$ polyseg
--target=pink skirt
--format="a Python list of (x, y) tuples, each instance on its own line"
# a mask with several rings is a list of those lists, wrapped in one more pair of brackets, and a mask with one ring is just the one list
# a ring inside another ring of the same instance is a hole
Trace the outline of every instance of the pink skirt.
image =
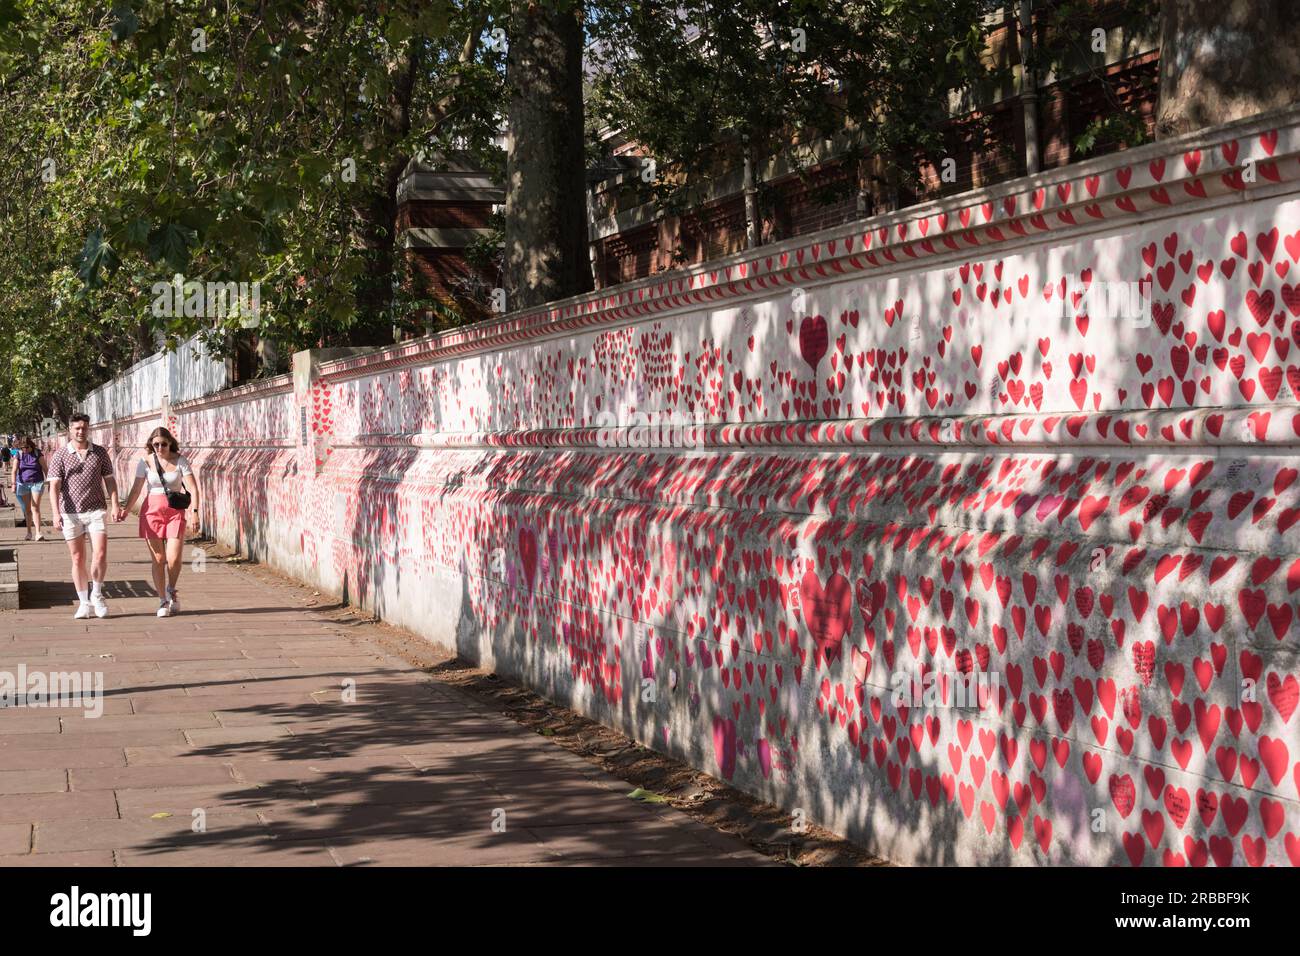
[(167, 503), (166, 494), (149, 494), (145, 498), (140, 510), (139, 521), (139, 537), (154, 540), (181, 539), (185, 538), (186, 514), (184, 510), (171, 508)]

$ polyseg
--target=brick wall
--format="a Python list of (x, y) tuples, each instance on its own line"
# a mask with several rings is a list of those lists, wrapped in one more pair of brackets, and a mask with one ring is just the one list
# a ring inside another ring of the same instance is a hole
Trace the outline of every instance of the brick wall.
[(441, 228), (484, 228), (488, 226), (493, 204), (489, 202), (478, 202), (467, 200), (407, 200), (399, 205), (397, 223), (398, 231), (414, 227)]
[(650, 224), (603, 241), (604, 285), (613, 285), (651, 274), (654, 270), (658, 255), (658, 236), (656, 226)]

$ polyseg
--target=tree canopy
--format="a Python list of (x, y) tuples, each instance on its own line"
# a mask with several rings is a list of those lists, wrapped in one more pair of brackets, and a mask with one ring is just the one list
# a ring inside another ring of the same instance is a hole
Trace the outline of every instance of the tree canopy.
[(658, 198), (671, 204), (686, 181), (713, 168), (727, 139), (764, 158), (797, 139), (804, 143), (848, 132), (851, 155), (881, 157), (899, 173), (898, 152), (937, 146), (944, 121), (950, 117), (950, 94), (985, 80), (983, 15), (991, 8), (987, 0), (723, 0), (674, 0), (605, 10), (597, 16), (601, 37), (595, 52), (602, 69), (593, 84), (592, 108), (601, 121), (624, 129), (666, 167), (677, 167), (678, 177), (656, 179)]
[(10, 240), (0, 251), (0, 326), (8, 350), (1, 380), (11, 409), (31, 410), (48, 390), (86, 384), (99, 368), (117, 368), (200, 332), (219, 350), (248, 316), (154, 315), (154, 285), (180, 275), (189, 280), (260, 283), (259, 333), (288, 348), (386, 336), (423, 303), (403, 300), (400, 256), (394, 256), (393, 188), (408, 160), (421, 152), (471, 151), (487, 169), (501, 160), (491, 142), (499, 125), (500, 56), (478, 38), (492, 13), (488, 5), (425, 0), (281, 2), (134, 0), (113, 6), (69, 0), (0, 1), (0, 106), (7, 116), (0, 135), (0, 219)]
[[(220, 355), (251, 320), (240, 311), (221, 316), (155, 308), (159, 283), (258, 283), (257, 336), (285, 355), (302, 347), (391, 343), (395, 331), (426, 330), (430, 313), (452, 323), (465, 319), (424, 291), (398, 245), (398, 181), (413, 157), (463, 156), (507, 186), (503, 244), (513, 306), (574, 293), (589, 284), (581, 174), (600, 147), (569, 132), (583, 122), (620, 128), (667, 172), (652, 185), (660, 203), (669, 207), (686, 185), (746, 156), (747, 168), (788, 146), (840, 136), (852, 156), (872, 159), (875, 177), (897, 181), (919, 151), (936, 149), (959, 90), (972, 90), (991, 75), (986, 46), (991, 0), (95, 0), (0, 0), (0, 229), (0, 429), (20, 427), (155, 351), (199, 335)], [(481, 241), (470, 252), (481, 261), (492, 254)]]

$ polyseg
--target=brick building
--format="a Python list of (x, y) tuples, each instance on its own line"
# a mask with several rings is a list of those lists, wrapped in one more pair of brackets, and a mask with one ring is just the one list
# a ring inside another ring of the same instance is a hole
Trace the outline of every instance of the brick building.
[(399, 184), (397, 226), (400, 244), (425, 290), (437, 297), (463, 301), (485, 298), (484, 290), (500, 284), (496, 277), (474, 268), (466, 257), (466, 250), (477, 239), (491, 232), (490, 219), (494, 210), (504, 202), (504, 189), (461, 157), (452, 157), (436, 164), (412, 160)]

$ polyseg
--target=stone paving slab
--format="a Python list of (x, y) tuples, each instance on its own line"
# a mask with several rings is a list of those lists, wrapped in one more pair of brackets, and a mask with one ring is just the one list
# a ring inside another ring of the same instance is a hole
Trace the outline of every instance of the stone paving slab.
[(229, 765), (215, 762), (209, 762), (201, 765), (128, 766), (105, 768), (74, 768), (67, 772), (70, 789), (75, 791), (116, 790), (120, 801), (125, 794), (134, 790), (205, 785), (233, 784), (237, 781)]
[(258, 759), (255, 755), (232, 758), (228, 765), (236, 780), (252, 783), (283, 783), (293, 781), (308, 789), (322, 781), (343, 779), (349, 776), (364, 778), (389, 772), (412, 769), (413, 765), (403, 756), (396, 753), (374, 757), (332, 757), (296, 759)]
[(116, 863), (113, 852), (108, 850), (41, 853), (31, 853), (24, 855), (7, 855), (0, 858), (0, 865), (6, 867), (89, 868), (97, 868), (114, 867)]
[(80, 793), (71, 792), (0, 795), (0, 823), (37, 823), (60, 820), (118, 819), (119, 815), (116, 797), (111, 791)]
[(156, 675), (142, 678), (134, 677), (116, 678), (111, 674), (105, 674), (104, 689), (108, 700), (128, 698), (134, 703), (140, 700), (156, 697), (182, 697), (187, 696), (185, 685), (172, 680), (158, 680)]
[[(0, 529), (0, 546), (17, 547), (24, 571), (24, 610), (0, 612), (0, 670), (87, 671), (104, 675), (104, 716), (88, 719), (81, 707), (0, 709), (0, 866), (172, 866), (579, 865), (765, 865), (763, 857), (669, 808), (630, 801), (628, 785), (396, 658), (310, 608), (295, 606), (295, 590), (270, 587), (219, 561), (208, 561), (202, 574), (186, 568), (180, 589), (185, 611), (175, 618), (157, 619), (145, 551), (129, 523), (110, 526), (109, 618), (75, 622), (66, 548), (61, 541), (23, 543), (10, 529)], [(356, 703), (342, 701), (343, 680), (356, 680)]]
[(434, 837), (406, 835), (395, 835), (388, 838), (351, 843), (335, 848), (335, 855), (343, 866), (419, 866), (436, 856), (442, 865), (465, 866), (518, 865), (532, 863), (559, 863), (561, 858), (543, 845), (537, 837), (528, 831), (507, 829), (506, 833), (474, 832)]
[(0, 771), (0, 794), (10, 795), (17, 794), (62, 792), (68, 789), (69, 771), (61, 769), (44, 769), (40, 770), (10, 770)]
[[(168, 661), (203, 662), (240, 660), (247, 660), (238, 648), (228, 647), (216, 648), (197, 647), (189, 649), (161, 649), (147, 648), (117, 651), (114, 658), (120, 662), (145, 661), (153, 662)], [(217, 666), (229, 666), (227, 663)]]
[(10, 824), (0, 823), (0, 858), (10, 855), (25, 854), (30, 850), (32, 828), (31, 824)]
[(685, 842), (681, 840), (682, 831), (674, 825), (656, 817), (631, 824), (627, 822), (616, 822), (589, 824), (574, 824), (530, 829), (540, 837), (544, 847), (564, 860), (622, 860), (634, 865), (637, 858), (644, 856), (660, 857), (670, 865), (698, 865), (710, 862), (717, 854), (712, 848), (696, 840)]
[(182, 746), (161, 746), (125, 747), (123, 751), (124, 761), (119, 766), (142, 767), (155, 767), (164, 766), (176, 768), (194, 767), (209, 764), (227, 765), (234, 759), (235, 753), (215, 753), (203, 752), (189, 745)]
[(116, 855), (120, 866), (135, 867), (331, 867), (340, 865), (328, 849), (300, 844), (283, 844), (270, 837), (246, 841), (241, 846), (227, 847), (218, 845), (202, 846), (177, 846), (148, 851), (129, 849), (119, 851)]
[(191, 819), (194, 810), (201, 809), (211, 816), (251, 813), (266, 814), (275, 811), (290, 812), (300, 807), (311, 807), (309, 802), (297, 788), (247, 785), (232, 781), (220, 786), (171, 787), (127, 790), (117, 792), (117, 805), (121, 819), (147, 819), (161, 813)]
[[(81, 706), (65, 706), (61, 707), (43, 707), (38, 711), (33, 710), (32, 713), (38, 713), (46, 717), (83, 719), (87, 709)], [(133, 713), (132, 705), (129, 700), (113, 698), (106, 696), (102, 699), (103, 716), (125, 716)], [(0, 665), (0, 670), (4, 669), (4, 665)]]
[(58, 717), (48, 715), (42, 710), (18, 708), (5, 708), (14, 712), (4, 714), (5, 720), (4, 733), (9, 734), (42, 734), (49, 733), (58, 734), (60, 730), (60, 721)]
[[(608, 859), (591, 857), (567, 858), (544, 864), (524, 864), (564, 867), (609, 867), (625, 868), (631, 866), (639, 868), (677, 868), (684, 865), (681, 859), (671, 855), (638, 855), (631, 859), (617, 856)], [(747, 848), (739, 853), (708, 856), (707, 867), (728, 867), (732, 868), (780, 865), (763, 859), (756, 859), (752, 851)]]
[(318, 775), (318, 779), (302, 782), (303, 791), (317, 808), (350, 808), (403, 805), (415, 805), (418, 809), (441, 813), (467, 812), (473, 814), (482, 813), (486, 820), (490, 811), (507, 803), (496, 789), (479, 775), (469, 774), (424, 775), (409, 767), (405, 770), (381, 771), (347, 776), (333, 775)]
[(313, 702), (295, 707), (286, 707), (274, 710), (267, 708), (252, 708), (241, 710), (223, 710), (213, 711), (213, 716), (222, 728), (235, 728), (276, 724), (291, 724), (298, 725), (303, 719), (304, 715), (319, 711), (321, 706)]
[(289, 729), (282, 724), (258, 724), (233, 728), (217, 727), (209, 729), (186, 730), (185, 735), (188, 741), (197, 747), (206, 747), (216, 745), (259, 743), (291, 735)]
[(84, 733), (98, 734), (111, 733), (131, 734), (136, 731), (151, 730), (173, 730), (188, 731), (199, 728), (219, 728), (216, 718), (209, 713), (185, 713), (181, 714), (157, 714), (114, 716), (105, 715), (98, 718), (69, 719), (63, 722), (63, 734)]
[[(44, 734), (5, 734), (0, 722), (0, 769), (4, 769), (3, 760), (5, 752), (22, 750), (43, 751), (78, 750), (92, 748), (119, 748), (130, 745), (162, 746), (185, 743), (184, 732), (177, 729), (106, 730), (95, 733), (71, 732)], [(95, 718), (77, 717), (68, 719), (67, 724), (77, 721), (93, 723)]]
[(3, 745), (9, 742), (4, 740), (0, 745), (0, 771), (85, 768), (122, 767), (127, 763), (126, 755), (121, 748), (101, 747), (90, 747), (32, 750), (10, 749)]
[(263, 839), (270, 835), (266, 825), (255, 812), (240, 811), (222, 815), (213, 815), (208, 819), (206, 832), (197, 833), (192, 830), (192, 818), (187, 814), (183, 817), (175, 815), (162, 819), (70, 819), (38, 824), (35, 831), (34, 852), (68, 852), (85, 849), (132, 849), (161, 852), (171, 849), (186, 849), (198, 846), (213, 848), (225, 845), (232, 849), (250, 840)]
[(280, 694), (240, 694), (234, 693), (223, 697), (219, 695), (206, 695), (200, 698), (184, 694), (148, 697), (134, 695), (132, 699), (135, 714), (191, 713), (236, 712), (254, 716), (277, 708), (306, 707), (316, 706), (316, 700), (308, 695), (292, 695), (288, 697)]

